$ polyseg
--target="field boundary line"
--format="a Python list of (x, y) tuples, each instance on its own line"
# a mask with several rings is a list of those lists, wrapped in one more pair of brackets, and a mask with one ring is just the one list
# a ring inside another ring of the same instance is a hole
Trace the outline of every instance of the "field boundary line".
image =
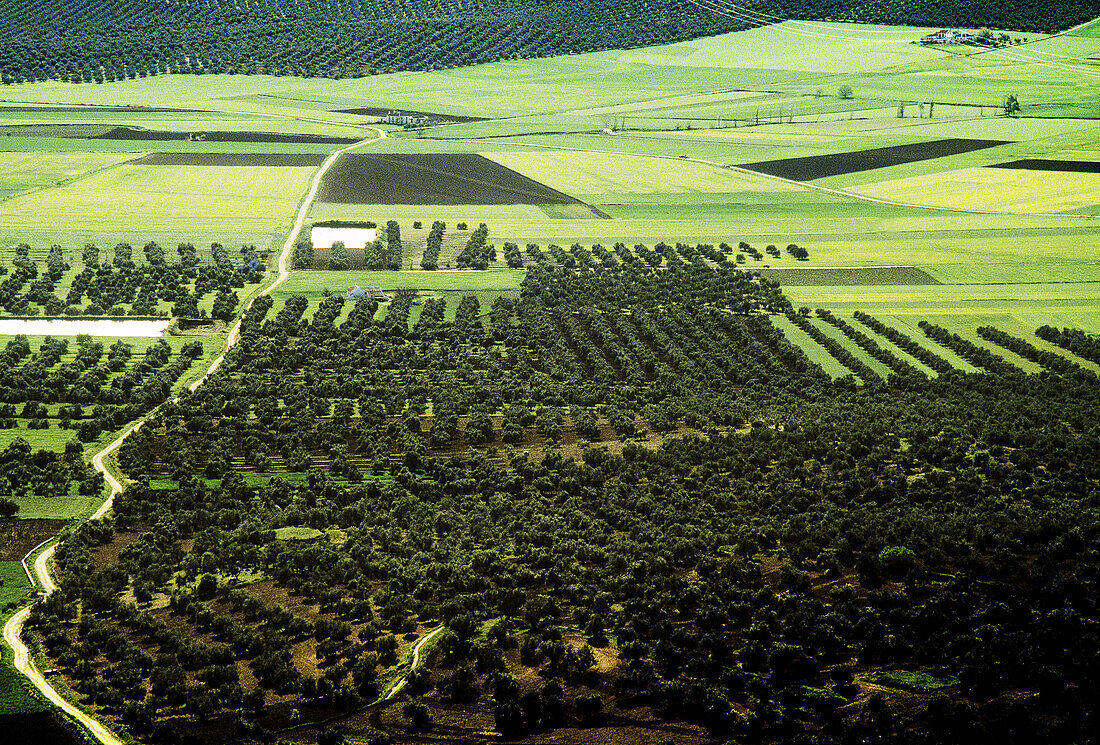
[(42, 184), (19, 191), (0, 198), (0, 202), (5, 202), (17, 198), (56, 188), (62, 188), (99, 174), (134, 162), (146, 156), (138, 154), (138, 156), (113, 164), (99, 167), (87, 172), (49, 184)]
[[(123, 741), (101, 722), (65, 699), (45, 678), (35, 665), (28, 648), (21, 640), (24, 624), (34, 606), (33, 601), (10, 618), (3, 628), (3, 640), (13, 649), (15, 669), (29, 680), (48, 701), (67, 715), (103, 745), (123, 745)], [(369, 127), (378, 133), (376, 137), (356, 143), (333, 152), (314, 176), (309, 190), (305, 196), (278, 260), (278, 277), (250, 301), (249, 306), (260, 296), (268, 294), (288, 279), (287, 259), (315, 198), (322, 178), (343, 153), (386, 138), (386, 132), (380, 128)], [(102, 474), (111, 491), (97, 510), (81, 524), (102, 518), (112, 507), (114, 498), (122, 491), (123, 485), (104, 463), (104, 459), (118, 449), (126, 438), (138, 429), (162, 407), (159, 406), (128, 427), (114, 440), (95, 454), (91, 460), (93, 467)], [(49, 594), (58, 588), (49, 573), (49, 562), (58, 546), (56, 542), (39, 555), (34, 562), (34, 569), (44, 593)], [(191, 391), (196, 390), (220, 365), (238, 337), (245, 309), (230, 333), (224, 352), (211, 362), (205, 374), (187, 388)], [(33, 588), (34, 582), (26, 564), (26, 559), (43, 545), (58, 538), (56, 536), (43, 542), (24, 557), (22, 563), (30, 578)]]
[[(856, 193), (751, 170), (737, 165), (684, 156), (652, 154), (536, 143), (510, 142), (509, 145), (547, 149), (591, 153), (619, 155), (625, 157), (646, 158), (703, 164), (755, 176), (759, 176), (789, 184), (834, 195), (886, 206), (910, 208), (937, 212), (1028, 217), (1080, 218), (1087, 220), (1094, 220), (1099, 216), (1067, 213), (1044, 213), (983, 210), (932, 206), (887, 200), (861, 195)], [(428, 138), (437, 142), (461, 142), (469, 144), (488, 144), (479, 139)]]

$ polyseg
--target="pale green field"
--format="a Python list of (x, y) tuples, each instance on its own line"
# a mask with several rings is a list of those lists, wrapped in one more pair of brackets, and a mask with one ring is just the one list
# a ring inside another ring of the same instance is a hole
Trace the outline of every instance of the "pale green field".
[(885, 181), (857, 188), (858, 193), (879, 199), (947, 208), (956, 208), (1038, 214), (1073, 211), (1093, 215), (1100, 214), (1100, 173), (1053, 172), (987, 168), (966, 168), (914, 177)]
[(811, 317), (807, 320), (815, 326), (827, 337), (834, 339), (857, 359), (864, 363), (883, 379), (887, 378), (891, 372), (890, 368), (872, 357), (852, 340), (845, 336), (842, 331), (835, 326), (815, 317)]
[(88, 230), (113, 231), (274, 231), (288, 227), (313, 174), (312, 168), (215, 166), (154, 166), (122, 165), (91, 174), (73, 183), (16, 197), (0, 203), (0, 221), (9, 229), (47, 230), (60, 225), (77, 224)]
[[(977, 368), (951, 350), (937, 343), (925, 335), (918, 325), (920, 319), (915, 317), (884, 315), (874, 314), (876, 318), (886, 325), (894, 328), (907, 336), (919, 345), (939, 356), (956, 368), (965, 372), (978, 372)], [(879, 337), (874, 337), (880, 344), (886, 340)], [(856, 322), (852, 318), (850, 322)]]
[(280, 300), (295, 294), (303, 294), (311, 298), (311, 302), (318, 302), (327, 287), (333, 294), (341, 294), (351, 285), (368, 286), (378, 286), (388, 292), (398, 288), (411, 288), (443, 294), (467, 292), (496, 292), (500, 294), (518, 293), (526, 272), (516, 270), (480, 271), (461, 270), (447, 271), (432, 271), (372, 272), (346, 271), (301, 271), (292, 273), (287, 281), (270, 293), (278, 306)]
[(0, 200), (6, 199), (17, 193), (38, 187), (54, 186), (102, 169), (122, 163), (138, 156), (130, 154), (66, 152), (0, 152)]
[(938, 373), (908, 353), (904, 351), (890, 340), (880, 335), (854, 318), (848, 317), (843, 319), (851, 326), (874, 340), (878, 345), (932, 378), (938, 377)]
[(30, 588), (26, 575), (19, 561), (0, 561), (0, 609), (5, 608), (8, 603), (18, 601)]

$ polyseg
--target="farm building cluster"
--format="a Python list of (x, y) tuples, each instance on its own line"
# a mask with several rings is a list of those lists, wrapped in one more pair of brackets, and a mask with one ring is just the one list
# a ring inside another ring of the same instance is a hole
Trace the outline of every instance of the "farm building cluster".
[(930, 45), (981, 45), (982, 43), (977, 34), (948, 30), (940, 30), (921, 38), (920, 43)]

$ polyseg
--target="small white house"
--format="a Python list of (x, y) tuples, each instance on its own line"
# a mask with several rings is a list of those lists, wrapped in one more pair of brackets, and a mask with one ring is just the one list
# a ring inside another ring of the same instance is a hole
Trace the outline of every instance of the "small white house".
[(314, 248), (330, 248), (336, 241), (342, 241), (347, 248), (364, 248), (367, 243), (376, 240), (377, 228), (335, 227), (312, 226), (310, 235), (310, 239)]

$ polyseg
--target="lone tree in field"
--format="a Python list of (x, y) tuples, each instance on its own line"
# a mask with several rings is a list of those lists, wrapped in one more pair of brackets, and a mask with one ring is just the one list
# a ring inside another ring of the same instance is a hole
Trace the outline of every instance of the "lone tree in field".
[(853, 91), (850, 85), (846, 84), (843, 84), (838, 87), (838, 97), (842, 99), (853, 99)]
[(1019, 115), (1021, 109), (1016, 94), (1011, 94), (1006, 97), (1003, 107), (1004, 115), (1006, 116), (1015, 117)]

